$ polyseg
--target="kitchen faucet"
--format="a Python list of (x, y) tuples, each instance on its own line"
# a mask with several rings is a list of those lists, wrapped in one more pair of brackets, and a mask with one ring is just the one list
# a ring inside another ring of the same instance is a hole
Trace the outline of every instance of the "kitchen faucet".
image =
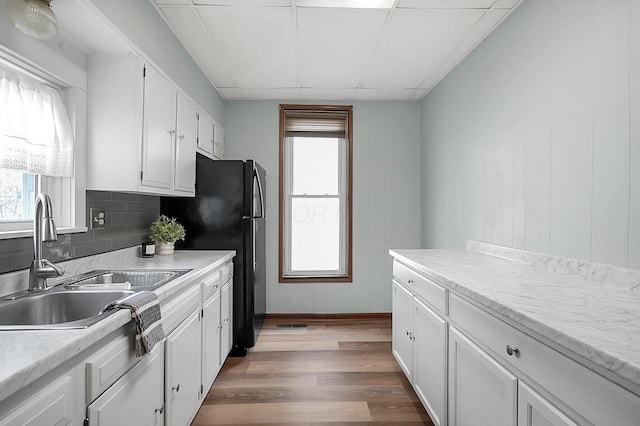
[(47, 278), (51, 278), (60, 276), (64, 274), (64, 269), (42, 258), (42, 242), (47, 241), (53, 241), (57, 240), (57, 232), (53, 217), (53, 210), (49, 196), (41, 192), (36, 198), (35, 205), (34, 230), (34, 259), (32, 263), (29, 275), (29, 286), (28, 291), (37, 291), (47, 289)]

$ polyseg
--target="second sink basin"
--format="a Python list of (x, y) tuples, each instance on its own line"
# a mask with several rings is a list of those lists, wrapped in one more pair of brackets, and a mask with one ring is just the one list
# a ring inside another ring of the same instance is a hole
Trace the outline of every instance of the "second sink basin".
[(0, 305), (0, 330), (24, 329), (42, 329), (53, 328), (57, 329), (72, 328), (85, 328), (100, 320), (114, 311), (102, 313), (104, 307), (114, 301), (134, 293), (134, 291), (102, 291), (98, 290), (86, 291), (79, 291), (59, 291), (45, 292), (5, 302)]
[(189, 271), (190, 270), (96, 270), (75, 277), (69, 280), (64, 282), (66, 288), (83, 288), (116, 287), (119, 285), (130, 284), (126, 288), (130, 288), (134, 290), (153, 290)]

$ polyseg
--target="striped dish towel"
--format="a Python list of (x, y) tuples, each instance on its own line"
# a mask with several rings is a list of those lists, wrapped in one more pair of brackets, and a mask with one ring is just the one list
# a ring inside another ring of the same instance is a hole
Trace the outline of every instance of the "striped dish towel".
[(136, 325), (136, 332), (135, 353), (138, 358), (152, 351), (155, 345), (163, 341), (166, 337), (162, 327), (161, 314), (159, 302), (156, 294), (150, 291), (141, 291), (111, 303), (105, 307), (105, 311), (113, 309), (129, 309), (131, 312), (131, 316)]

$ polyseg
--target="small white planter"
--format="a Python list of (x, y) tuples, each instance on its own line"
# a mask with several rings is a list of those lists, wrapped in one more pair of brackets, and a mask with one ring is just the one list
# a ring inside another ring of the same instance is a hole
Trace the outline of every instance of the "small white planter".
[(172, 243), (157, 243), (157, 254), (160, 255), (173, 255), (174, 253), (174, 242), (170, 242)]

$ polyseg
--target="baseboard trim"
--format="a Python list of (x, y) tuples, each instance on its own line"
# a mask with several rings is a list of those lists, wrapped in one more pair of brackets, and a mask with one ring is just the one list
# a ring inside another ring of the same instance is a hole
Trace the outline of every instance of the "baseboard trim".
[(271, 313), (266, 314), (265, 319), (270, 320), (279, 320), (298, 319), (302, 318), (309, 319), (325, 320), (342, 319), (352, 319), (365, 320), (369, 319), (374, 320), (391, 320), (391, 313), (341, 313), (337, 314), (311, 313)]

